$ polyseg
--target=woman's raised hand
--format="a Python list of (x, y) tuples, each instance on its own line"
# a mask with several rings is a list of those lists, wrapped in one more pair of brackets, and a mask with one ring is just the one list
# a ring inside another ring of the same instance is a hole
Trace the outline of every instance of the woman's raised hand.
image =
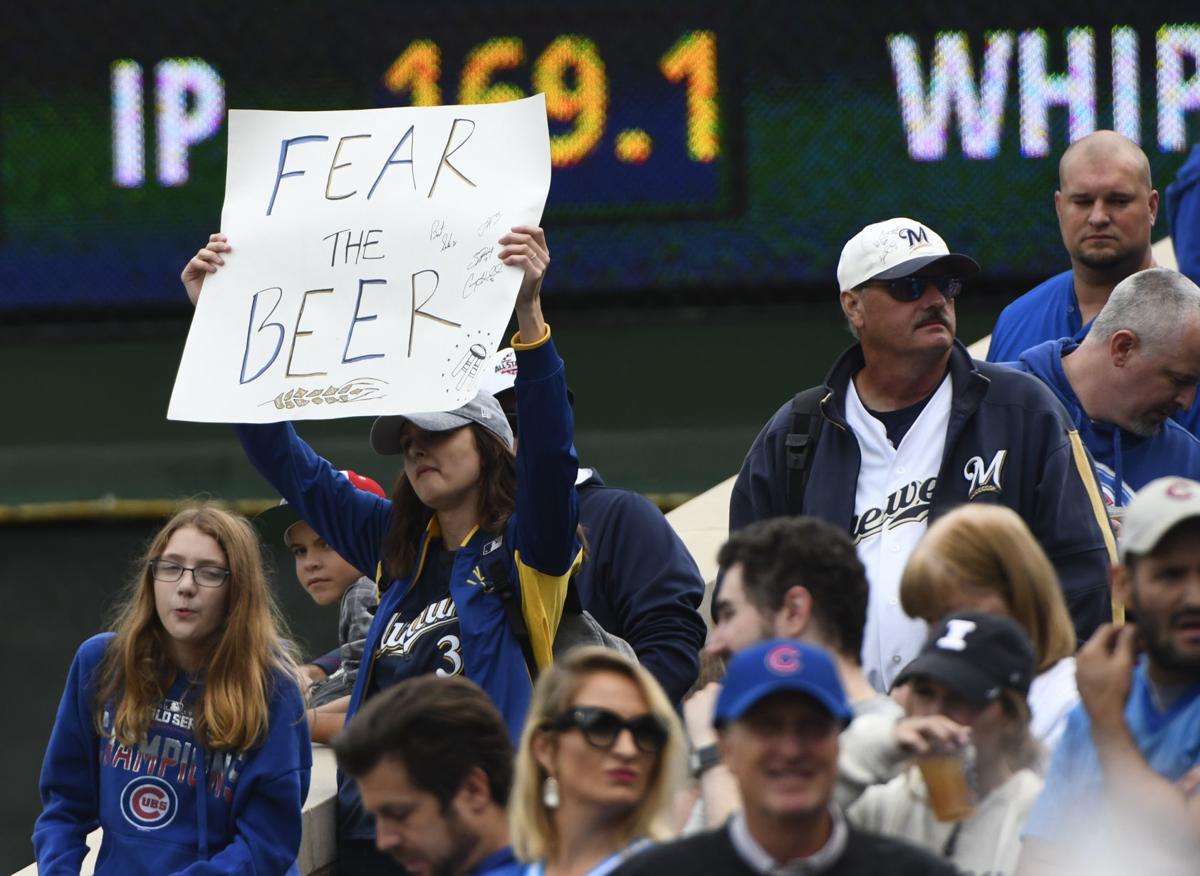
[(232, 249), (225, 235), (218, 232), (210, 235), (208, 242), (186, 264), (181, 274), (181, 280), (193, 306), (197, 305), (205, 274), (214, 273), (225, 263), (221, 253), (230, 253)]

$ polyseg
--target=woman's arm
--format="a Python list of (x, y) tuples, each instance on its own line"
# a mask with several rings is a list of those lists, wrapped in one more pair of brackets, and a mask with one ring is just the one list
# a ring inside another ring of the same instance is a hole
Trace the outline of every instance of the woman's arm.
[(315, 708), (307, 709), (307, 720), (313, 742), (327, 744), (344, 728), (351, 696), (347, 695)]
[(570, 578), (581, 559), (581, 547), (577, 537), (578, 505), (575, 484), (579, 466), (573, 447), (573, 420), (567, 396), (564, 369), (542, 315), (539, 289), (550, 259), (542, 229), (518, 226), (500, 240), (502, 262), (523, 267), (524, 276), (515, 307), (520, 332), (511, 341), (518, 360), (516, 388), (520, 438), (516, 462), (517, 492), (515, 523), (515, 552), (522, 610), (539, 667), (549, 664)]
[(573, 448), (573, 420), (566, 392), (565, 370), (542, 315), (540, 288), (550, 259), (542, 229), (521, 226), (501, 238), (501, 261), (522, 267), (525, 273), (515, 307), (519, 330), (512, 343), (518, 359), (516, 387), (520, 439), (517, 456), (517, 517), (519, 546), (522, 562), (544, 574), (560, 576), (569, 572), (580, 550), (577, 539), (578, 507), (575, 485), (579, 464)]
[[(289, 422), (268, 424), (239, 424), (234, 427), (249, 460), (259, 472), (296, 510), (298, 514), (342, 556), (358, 568), (374, 569), (379, 559), (382, 543), (390, 520), (391, 502), (357, 489), (298, 436)], [(218, 271), (233, 250), (226, 236), (218, 232), (211, 235), (208, 241), (184, 267), (180, 278), (193, 305), (197, 303), (205, 277)]]
[(39, 785), (43, 806), (34, 828), (33, 837), (39, 874), (78, 874), (87, 851), (86, 836), (99, 825), (99, 738), (93, 725), (90, 677), (103, 652), (105, 640), (98, 637), (83, 645), (73, 660), (44, 759)]

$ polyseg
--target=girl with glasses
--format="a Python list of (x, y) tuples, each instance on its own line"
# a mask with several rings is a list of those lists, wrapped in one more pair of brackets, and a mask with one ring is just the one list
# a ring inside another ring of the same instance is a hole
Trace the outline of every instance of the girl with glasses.
[(302, 804), (309, 786), (311, 746), (296, 669), (265, 576), (259, 539), (249, 522), (207, 503), (178, 513), (152, 538), (138, 573), (118, 610), (113, 631), (88, 639), (75, 655), (44, 760), (40, 783), (43, 806), (33, 836), (40, 873), (79, 872), (87, 850), (85, 837), (98, 826), (104, 832), (94, 873), (175, 872), (295, 874), (302, 829)]
[(617, 652), (598, 647), (580, 647), (569, 652), (539, 677), (518, 751), (515, 781), (509, 808), (513, 846), (518, 857), (529, 863), (524, 876), (604, 876), (653, 841), (671, 838), (670, 811), (683, 771), (683, 733), (675, 713), (657, 682), (640, 666)]

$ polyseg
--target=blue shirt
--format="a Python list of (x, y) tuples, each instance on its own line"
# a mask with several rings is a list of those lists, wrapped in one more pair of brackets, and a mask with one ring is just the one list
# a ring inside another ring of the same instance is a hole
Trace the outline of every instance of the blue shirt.
[(1037, 376), (1053, 391), (1073, 420), (1084, 444), (1092, 455), (1104, 500), (1108, 507), (1128, 505), (1134, 493), (1153, 480), (1170, 474), (1200, 480), (1200, 440), (1173, 420), (1167, 420), (1154, 435), (1140, 436), (1123, 430), (1114, 424), (1090, 419), (1068, 381), (1062, 365), (1063, 358), (1078, 347), (1072, 339), (1065, 338), (1039, 344), (1025, 351), (1018, 362), (1004, 363)]
[[(1076, 845), (1082, 840), (1089, 843), (1107, 835), (1122, 836), (1121, 826), (1110, 824), (1105, 802), (1104, 774), (1091, 732), (1089, 716), (1081, 704), (1071, 713), (1063, 736), (1053, 757), (1043, 790), (1025, 826), (1023, 836), (1060, 844), (1069, 836)], [(1125, 720), (1136, 745), (1152, 770), (1170, 781), (1176, 781), (1200, 762), (1200, 684), (1193, 685), (1162, 713), (1154, 705), (1144, 657), (1134, 672), (1131, 692), (1125, 707)]]
[(465, 876), (518, 876), (522, 872), (523, 866), (516, 858), (510, 845), (488, 856)]
[[(997, 363), (1012, 363), (1019, 359), (1025, 351), (1046, 341), (1069, 338), (1079, 343), (1086, 335), (1092, 323), (1082, 324), (1071, 271), (1065, 271), (1045, 281), (1009, 304), (1001, 313), (993, 330), (987, 355), (987, 361)], [(1200, 392), (1190, 408), (1175, 415), (1173, 419), (1194, 435), (1200, 437)]]

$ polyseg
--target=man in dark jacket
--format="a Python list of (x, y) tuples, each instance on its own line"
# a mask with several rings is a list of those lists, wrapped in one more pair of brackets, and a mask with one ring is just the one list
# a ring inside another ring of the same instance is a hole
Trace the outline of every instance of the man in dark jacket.
[(930, 520), (966, 501), (1006, 504), (1021, 515), (1054, 563), (1081, 641), (1110, 617), (1108, 569), (1116, 548), (1089, 457), (1066, 412), (1045, 386), (1028, 375), (975, 361), (955, 339), (954, 298), (979, 266), (966, 256), (951, 253), (937, 233), (913, 219), (897, 218), (865, 227), (844, 247), (838, 268), (842, 310), (859, 342), (838, 358), (823, 385), (784, 405), (764, 428), (747, 454), (731, 496), (730, 530), (758, 519), (804, 512), (848, 529), (868, 574), (871, 592), (863, 654), (864, 671), (877, 690), (885, 690), (925, 641), (925, 624), (906, 616), (899, 604), (899, 580), (906, 560)]
[(745, 805), (722, 828), (650, 849), (616, 870), (617, 876), (657, 876), (662, 873), (750, 876), (781, 873), (820, 873), (826, 876), (859, 876), (865, 874), (948, 876), (957, 872), (951, 865), (901, 841), (862, 832), (849, 825), (833, 798), (837, 774), (839, 732), (853, 716), (831, 660), (821, 648), (787, 639), (773, 639), (744, 650), (731, 659), (714, 715), (722, 757), (737, 781)]
[(1135, 492), (1151, 481), (1172, 474), (1200, 480), (1200, 440), (1170, 417), (1192, 405), (1200, 377), (1200, 288), (1182, 274), (1165, 268), (1152, 268), (1131, 275), (1116, 286), (1085, 338), (1077, 344), (1071, 337), (1048, 341), (1026, 350), (1013, 365), (1038, 377), (1052, 390), (1070, 414), (1094, 460), (1106, 504), (1123, 511)]
[[(588, 542), (587, 558), (572, 582), (583, 610), (587, 610), (606, 631), (625, 640), (632, 647), (640, 663), (659, 681), (673, 703), (679, 703), (699, 675), (699, 651), (703, 648), (708, 629), (698, 609), (704, 593), (704, 582), (692, 557), (659, 509), (641, 494), (605, 485), (597, 470), (580, 467), (577, 485), (581, 524)], [(516, 360), (512, 349), (501, 349), (492, 359), (481, 383), (481, 390), (493, 395), (508, 414), (516, 411)], [(515, 431), (516, 417), (509, 417)]]

